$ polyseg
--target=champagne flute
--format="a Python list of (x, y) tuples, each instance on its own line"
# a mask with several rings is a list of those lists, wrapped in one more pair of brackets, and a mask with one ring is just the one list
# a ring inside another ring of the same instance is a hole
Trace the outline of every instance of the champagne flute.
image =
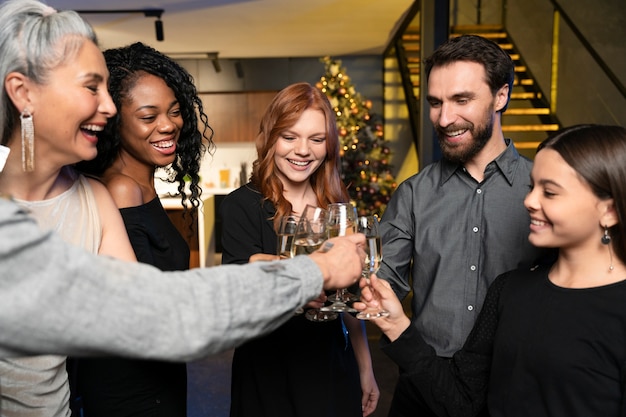
[[(379, 225), (377, 217), (373, 216), (363, 216), (358, 218), (357, 225), (357, 231), (364, 234), (366, 238), (366, 249), (365, 247), (366, 256), (362, 272), (362, 276), (369, 282), (370, 275), (377, 272), (383, 257), (382, 250), (382, 244), (379, 231)], [(389, 312), (381, 308), (377, 309), (369, 308), (357, 313), (356, 317), (363, 320), (368, 320), (388, 316)]]
[(299, 217), (292, 214), (282, 216), (278, 223), (277, 240), (277, 255), (282, 259), (294, 258), (295, 254), (294, 240), (297, 226), (299, 221)]
[(319, 249), (327, 237), (326, 226), (326, 210), (318, 207), (307, 205), (296, 227), (294, 239), (294, 251), (295, 255), (310, 254)]
[[(293, 214), (282, 216), (278, 222), (277, 239), (277, 250), (276, 252), (280, 259), (284, 259), (293, 258), (295, 255), (295, 249), (294, 242), (297, 226), (299, 221), (299, 217)], [(303, 307), (299, 307), (295, 310), (294, 314), (298, 315), (304, 313)]]
[[(309, 254), (320, 248), (323, 243), (327, 238), (327, 214), (326, 210), (315, 206), (307, 205), (304, 210), (296, 229), (294, 240), (294, 255)], [(318, 322), (334, 320), (338, 317), (338, 313), (328, 312), (324, 312), (318, 309), (308, 309), (305, 316), (310, 321)]]
[[(328, 237), (331, 238), (356, 233), (356, 222), (357, 218), (356, 209), (351, 203), (330, 203), (327, 208), (328, 214), (327, 221)], [(330, 297), (332, 304), (321, 308), (322, 311), (337, 312), (350, 312), (355, 314), (356, 310), (346, 304), (350, 301), (355, 301), (359, 298), (349, 293), (347, 289), (337, 289), (335, 295)]]

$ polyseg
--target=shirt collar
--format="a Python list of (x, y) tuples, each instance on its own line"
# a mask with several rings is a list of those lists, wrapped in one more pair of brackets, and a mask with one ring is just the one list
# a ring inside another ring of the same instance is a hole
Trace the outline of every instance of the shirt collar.
[[(488, 165), (495, 164), (510, 185), (513, 183), (515, 171), (517, 168), (519, 160), (521, 156), (516, 149), (511, 139), (505, 138), (506, 148), (496, 159)], [(441, 181), (442, 185), (449, 180), (452, 175), (458, 170), (463, 170), (463, 165), (462, 164), (449, 161), (445, 159), (442, 159), (441, 168), (442, 172)], [(489, 165), (486, 169), (486, 172), (489, 168)]]

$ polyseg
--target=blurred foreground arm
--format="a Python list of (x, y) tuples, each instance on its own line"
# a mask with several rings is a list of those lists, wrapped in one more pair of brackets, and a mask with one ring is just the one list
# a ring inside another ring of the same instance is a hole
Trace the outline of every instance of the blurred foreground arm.
[(0, 198), (0, 348), (0, 356), (13, 356), (37, 353), (54, 353), (72, 355), (113, 355), (186, 361), (230, 348), (248, 339), (273, 330), (292, 316), (293, 310), (320, 294), (323, 285), (327, 289), (348, 286), (359, 278), (362, 252), (357, 246), (359, 239), (341, 239), (331, 251), (274, 262), (261, 262), (245, 265), (231, 265), (180, 272), (162, 272), (150, 265), (120, 262), (107, 257), (93, 255), (65, 243), (53, 233), (42, 233), (32, 219), (7, 198)]

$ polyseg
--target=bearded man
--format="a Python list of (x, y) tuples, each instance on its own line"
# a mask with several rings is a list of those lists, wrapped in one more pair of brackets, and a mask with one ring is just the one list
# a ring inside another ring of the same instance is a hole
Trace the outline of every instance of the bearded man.
[[(508, 54), (492, 41), (478, 36), (465, 35), (446, 41), (426, 60), (427, 96), (430, 106), (430, 118), (436, 130), (443, 157), (402, 183), (394, 193), (382, 219), (381, 228), (384, 256), (378, 276), (389, 281), (401, 301), (413, 290), (411, 321), (427, 343), (433, 347), (439, 356), (446, 358), (461, 348), (481, 308), (489, 284), (500, 274), (512, 269), (532, 265), (546, 254), (528, 243), (530, 218), (522, 202), (529, 190), (532, 162), (518, 153), (511, 140), (504, 137), (501, 125), (501, 117), (509, 102), (514, 76), (514, 65)], [(390, 412), (390, 417), (434, 415), (420, 400), (417, 390), (411, 388), (401, 369)]]

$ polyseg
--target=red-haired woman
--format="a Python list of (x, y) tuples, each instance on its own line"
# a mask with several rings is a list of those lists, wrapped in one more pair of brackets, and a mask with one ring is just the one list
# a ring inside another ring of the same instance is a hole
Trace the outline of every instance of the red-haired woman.
[[(330, 203), (349, 201), (348, 193), (340, 177), (339, 142), (334, 114), (327, 98), (321, 91), (306, 83), (295, 83), (280, 91), (270, 104), (260, 124), (260, 132), (256, 140), (257, 155), (250, 181), (226, 197), (220, 208), (223, 224), (223, 263), (247, 263), (254, 254), (253, 259), (274, 259), (277, 245), (276, 224), (280, 217), (287, 214), (301, 214), (307, 204), (324, 207)], [(303, 315), (297, 315), (271, 334), (244, 344), (235, 350), (232, 372), (231, 417), (264, 416), (323, 416), (362, 417), (374, 411), (380, 394), (373, 373), (370, 354), (363, 323), (345, 313), (340, 319), (321, 323), (308, 321)], [(307, 307), (321, 307), (326, 296), (322, 294)], [(279, 298), (281, 289), (277, 287), (275, 296)]]

